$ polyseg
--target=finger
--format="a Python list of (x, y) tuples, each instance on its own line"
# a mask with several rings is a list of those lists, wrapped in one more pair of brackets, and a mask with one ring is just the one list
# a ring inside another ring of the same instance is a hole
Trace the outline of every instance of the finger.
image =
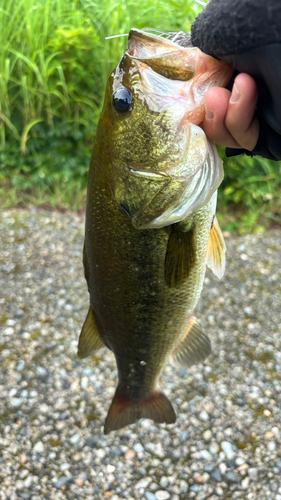
[(225, 125), (233, 138), (236, 142), (237, 146), (251, 151), (255, 146), (257, 142), (259, 134), (259, 124), (258, 119), (254, 116), (258, 97), (258, 92), (256, 84), (254, 80), (250, 75), (243, 73), (236, 77), (229, 102), (227, 112), (225, 118)]
[(236, 148), (244, 148), (250, 150), (254, 148), (257, 142), (259, 133), (259, 123), (257, 119), (254, 115), (258, 94), (255, 82), (248, 74), (239, 74), (235, 81), (236, 85), (231, 93), (225, 89), (215, 87), (209, 90), (206, 94), (205, 100), (206, 114), (203, 124), (203, 128), (208, 136), (215, 141), (225, 146)]
[(236, 140), (232, 136), (231, 132), (226, 127), (225, 121), (228, 110), (229, 102), (232, 93), (226, 89), (214, 87), (207, 91), (205, 98), (205, 107), (206, 111), (205, 118), (203, 122), (203, 128), (206, 134), (209, 138), (222, 145), (229, 147), (239, 147)]

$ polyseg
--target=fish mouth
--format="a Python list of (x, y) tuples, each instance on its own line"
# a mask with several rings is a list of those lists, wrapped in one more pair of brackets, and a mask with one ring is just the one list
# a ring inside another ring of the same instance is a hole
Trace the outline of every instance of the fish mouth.
[(161, 32), (157, 35), (146, 31), (146, 27), (143, 31), (132, 27), (128, 37), (128, 44), (125, 54), (137, 60), (146, 64), (157, 73), (171, 80), (188, 81), (195, 77), (196, 73), (198, 81), (198, 73), (205, 73), (204, 79), (206, 79), (206, 73), (214, 80), (214, 84), (218, 83), (221, 86), (226, 86), (230, 79), (233, 73), (233, 69), (231, 65), (222, 61), (218, 61), (212, 57), (202, 53), (198, 48), (192, 46), (191, 37), (188, 33), (182, 32)]
[[(171, 80), (188, 81), (195, 75), (194, 68), (186, 59), (186, 54), (182, 46), (167, 38), (146, 32), (146, 31), (134, 28), (129, 32), (128, 45), (126, 50), (126, 54), (134, 59), (146, 64), (157, 73)], [(181, 32), (183, 36), (186, 40), (190, 38), (187, 33)], [(187, 47), (192, 48), (192, 46), (190, 42)]]
[[(113, 76), (113, 90), (116, 91), (120, 85), (134, 89), (135, 94), (153, 111), (160, 113), (167, 112), (176, 118), (180, 128), (182, 120), (188, 120), (192, 123), (198, 125), (203, 121), (205, 112), (204, 97), (207, 90), (213, 86), (226, 86), (232, 75), (233, 69), (229, 64), (202, 53), (199, 49), (189, 44), (185, 46), (178, 43), (177, 35), (170, 39), (133, 28), (129, 34), (127, 47), (124, 55), (121, 59)], [(189, 36), (182, 32), (182, 39)]]

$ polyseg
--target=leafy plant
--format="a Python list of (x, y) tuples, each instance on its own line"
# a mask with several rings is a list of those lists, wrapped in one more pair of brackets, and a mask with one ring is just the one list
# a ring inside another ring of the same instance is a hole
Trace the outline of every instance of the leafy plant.
[(19, 154), (18, 147), (15, 142), (9, 142), (4, 150), (0, 152), (0, 162), (2, 166), (0, 176), (0, 192), (1, 206), (4, 208), (17, 205), (26, 205), (30, 204), (41, 205), (78, 210), (83, 207), (85, 199), (88, 168), (92, 146), (92, 140), (86, 131), (76, 131), (74, 125), (65, 124), (57, 127), (53, 130), (48, 130), (44, 124), (37, 124), (36, 129), (36, 137), (29, 140), (29, 154), (25, 156)]
[(281, 226), (281, 220), (280, 216), (281, 208), (281, 170), (280, 163), (267, 160), (258, 156), (250, 157), (245, 155), (230, 158), (226, 158), (221, 150), (221, 155), (224, 160), (225, 177), (218, 193), (218, 201), (219, 211), (223, 213), (226, 224), (226, 229), (232, 230), (235, 229), (242, 233), (263, 231), (265, 227), (272, 225), (277, 226)]

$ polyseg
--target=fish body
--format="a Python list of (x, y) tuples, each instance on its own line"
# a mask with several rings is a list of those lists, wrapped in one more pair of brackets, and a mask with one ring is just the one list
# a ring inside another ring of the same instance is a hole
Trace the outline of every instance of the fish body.
[(220, 278), (224, 269), (224, 241), (215, 218), (217, 188), (223, 178), (222, 166), (214, 145), (208, 140), (200, 127), (204, 114), (204, 94), (211, 85), (226, 84), (231, 75), (230, 66), (202, 55), (198, 49), (184, 48), (173, 42), (136, 30), (131, 30), (127, 51), (109, 78), (103, 111), (99, 124), (90, 167), (87, 202), (84, 255), (84, 269), (90, 295), (90, 308), (79, 339), (78, 354), (85, 357), (104, 345), (114, 352), (117, 364), (119, 383), (105, 423), (105, 433), (122, 427), (142, 417), (151, 418), (158, 422), (175, 422), (175, 412), (170, 402), (160, 390), (158, 382), (164, 366), (172, 354), (175, 362), (187, 366), (204, 360), (210, 352), (210, 343), (192, 315), (201, 294), (207, 263)]

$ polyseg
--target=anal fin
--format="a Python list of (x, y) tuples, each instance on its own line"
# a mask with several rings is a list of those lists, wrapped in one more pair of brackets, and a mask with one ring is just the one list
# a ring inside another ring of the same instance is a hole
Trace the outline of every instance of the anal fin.
[(177, 224), (172, 225), (167, 247), (165, 261), (165, 281), (168, 287), (177, 287), (183, 284), (187, 279), (190, 273), (190, 272), (196, 261), (196, 250), (195, 227), (191, 227), (189, 231), (182, 231)]
[(220, 280), (223, 276), (225, 271), (225, 260), (226, 262), (225, 255), (226, 249), (224, 239), (216, 217), (214, 218), (212, 226), (209, 237), (207, 253), (207, 265)]
[(104, 433), (107, 434), (113, 430), (117, 430), (125, 426), (133, 423), (140, 418), (148, 418), (153, 420), (158, 423), (162, 423), (164, 422), (169, 424), (174, 423), (176, 419), (176, 415), (172, 405), (166, 396), (159, 391), (152, 394), (150, 398), (142, 401), (133, 401), (127, 398), (123, 398), (118, 386), (109, 410), (104, 427)]
[(95, 351), (105, 346), (98, 329), (96, 323), (93, 311), (90, 305), (87, 316), (82, 328), (79, 339), (78, 348), (78, 356), (81, 358), (85, 358), (90, 355)]
[(210, 340), (206, 334), (205, 334), (196, 320), (192, 315), (185, 334), (176, 347), (172, 355), (172, 360), (175, 365), (179, 365), (183, 367), (189, 367), (193, 365), (204, 361), (211, 353), (211, 344)]

